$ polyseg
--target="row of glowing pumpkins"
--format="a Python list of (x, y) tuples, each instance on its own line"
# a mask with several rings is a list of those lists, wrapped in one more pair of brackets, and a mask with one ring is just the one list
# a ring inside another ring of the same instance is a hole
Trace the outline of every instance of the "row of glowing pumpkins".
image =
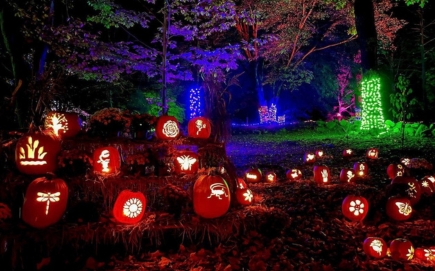
[[(21, 214), (23, 221), (35, 228), (45, 228), (58, 222), (62, 217), (66, 211), (68, 199), (68, 187), (64, 180), (57, 178), (51, 178), (41, 177), (32, 181), (27, 188)], [(225, 179), (217, 175), (202, 175), (194, 182), (193, 193), (193, 205), (194, 211), (198, 216), (209, 219), (216, 218), (222, 216), (228, 212), (231, 202), (231, 195), (229, 187)], [(135, 224), (141, 221), (146, 210), (147, 201), (145, 196), (141, 191), (122, 190), (118, 196), (114, 204), (112, 211), (114, 220), (119, 223), (130, 224)], [(253, 200), (253, 196), (252, 192), (240, 178), (235, 193), (237, 202), (242, 205), (247, 205), (251, 204)]]
[[(66, 138), (71, 138), (77, 135), (81, 130), (82, 123), (77, 113), (51, 111), (48, 113), (44, 121), (44, 128), (53, 132), (57, 136), (63, 139)], [(159, 139), (177, 139), (180, 135), (180, 126), (176, 118), (172, 116), (160, 116), (157, 120), (155, 129), (156, 131), (156, 137)], [(211, 123), (209, 119), (204, 117), (194, 117), (188, 123), (188, 136), (192, 138), (199, 138), (208, 139), (211, 133)]]

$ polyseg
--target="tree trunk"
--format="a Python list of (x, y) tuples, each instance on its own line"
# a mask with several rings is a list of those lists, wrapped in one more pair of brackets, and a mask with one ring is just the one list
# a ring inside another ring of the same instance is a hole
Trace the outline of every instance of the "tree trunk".
[(361, 64), (364, 71), (369, 70), (375, 70), (377, 67), (377, 35), (376, 31), (374, 13), (374, 9), (372, 0), (355, 0), (354, 7), (356, 28), (358, 36), (358, 42), (360, 46), (361, 54)]
[(258, 100), (258, 107), (263, 106), (267, 106), (267, 99), (266, 101), (263, 85), (263, 62), (261, 58), (257, 58), (259, 59), (253, 60), (254, 68), (255, 84)]

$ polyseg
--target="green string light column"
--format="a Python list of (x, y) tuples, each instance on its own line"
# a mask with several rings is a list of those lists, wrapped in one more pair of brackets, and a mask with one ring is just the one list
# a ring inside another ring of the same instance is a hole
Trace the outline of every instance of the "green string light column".
[(381, 93), (381, 78), (377, 75), (372, 75), (363, 79), (361, 83), (362, 108), (361, 113), (361, 130), (381, 130), (385, 128), (385, 124), (384, 117), (382, 112)]

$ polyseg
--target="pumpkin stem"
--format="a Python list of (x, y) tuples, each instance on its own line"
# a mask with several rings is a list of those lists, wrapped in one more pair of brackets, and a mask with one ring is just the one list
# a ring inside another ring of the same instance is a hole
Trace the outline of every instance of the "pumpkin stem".
[(56, 177), (55, 173), (51, 172), (46, 172), (44, 176), (47, 180), (51, 180), (55, 178), (56, 178)]

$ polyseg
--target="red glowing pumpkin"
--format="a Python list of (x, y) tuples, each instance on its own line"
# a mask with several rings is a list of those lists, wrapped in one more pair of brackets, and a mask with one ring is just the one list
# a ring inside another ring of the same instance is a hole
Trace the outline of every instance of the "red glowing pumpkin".
[(299, 180), (302, 178), (302, 174), (301, 170), (297, 169), (291, 169), (287, 171), (286, 174), (287, 179), (294, 181)]
[(56, 137), (47, 135), (42, 133), (37, 133), (33, 134), (26, 134), (17, 141), (15, 152), (15, 160), (17, 168), (20, 172), (30, 175), (40, 175), (45, 174), (48, 172), (54, 172), (57, 166), (57, 155), (61, 148), (60, 142)]
[(174, 162), (174, 169), (175, 173), (180, 174), (193, 174), (197, 172), (199, 167), (199, 158), (197, 153), (190, 151), (180, 151), (176, 156), (176, 158)]
[(423, 261), (435, 261), (435, 248), (415, 248), (414, 255), (416, 256), (414, 257)]
[(322, 150), (316, 150), (315, 153), (317, 159), (322, 159), (324, 156), (324, 151)]
[(71, 138), (77, 135), (81, 130), (82, 122), (77, 113), (72, 113), (52, 111), (48, 113), (45, 119), (44, 124), (44, 128), (53, 132), (53, 133), (61, 138)]
[(405, 197), (391, 197), (387, 200), (386, 207), (386, 212), (387, 216), (394, 220), (398, 221), (402, 221), (407, 220), (411, 217), (412, 213), (413, 210), (409, 199)]
[(367, 237), (364, 241), (363, 245), (363, 249), (366, 255), (377, 259), (384, 258), (387, 254), (388, 247), (386, 243), (382, 238), (376, 237)]
[(415, 178), (411, 177), (397, 176), (399, 177), (395, 177), (391, 182), (391, 185), (394, 186), (398, 187), (403, 190), (401, 194), (405, 195), (410, 201), (411, 205), (413, 206), (417, 203), (418, 203), (421, 197), (421, 187), (419, 183)]
[(369, 159), (375, 160), (378, 159), (379, 151), (377, 148), (369, 148), (366, 153), (366, 157)]
[(172, 116), (160, 116), (157, 120), (156, 125), (155, 132), (157, 139), (167, 140), (179, 138), (180, 132), (179, 124), (176, 118)]
[(68, 188), (64, 180), (58, 178), (48, 179), (45, 176), (32, 181), (27, 188), (22, 209), (22, 220), (34, 228), (45, 228), (58, 222), (62, 217), (66, 209), (68, 200)]
[(205, 218), (215, 218), (223, 216), (229, 210), (231, 199), (230, 191), (228, 185), (224, 179), (220, 176), (206, 175), (201, 175), (196, 181), (193, 188), (193, 204), (194, 212), (199, 216)]
[(395, 260), (409, 261), (413, 259), (414, 255), (414, 248), (412, 244), (409, 240), (401, 238), (398, 238), (391, 241), (389, 247), (389, 252), (392, 259)]
[(307, 152), (306, 154), (305, 152), (304, 158), (304, 162), (308, 164), (313, 164), (316, 160), (316, 156), (315, 154), (311, 152)]
[(355, 181), (356, 177), (355, 173), (353, 169), (345, 168), (341, 170), (339, 178), (341, 182), (350, 183)]
[(93, 156), (93, 169), (95, 174), (102, 175), (110, 175), (114, 174), (115, 175), (120, 172), (121, 160), (120, 155), (117, 149), (113, 147), (102, 147), (95, 150)]
[(248, 169), (245, 173), (245, 180), (249, 183), (256, 183), (261, 181), (262, 179), (262, 172), (260, 169), (256, 168), (251, 168), (253, 169)]
[(366, 216), (368, 212), (369, 208), (369, 204), (366, 198), (365, 198), (361, 196), (349, 195), (343, 200), (342, 205), (342, 212), (345, 217), (352, 221), (362, 221)]
[(130, 190), (121, 191), (116, 200), (113, 207), (113, 216), (116, 221), (120, 223), (127, 224), (135, 224), (142, 220), (143, 216), (145, 212), (147, 203), (145, 195), (141, 192), (134, 192)]
[(354, 153), (352, 149), (345, 149), (342, 154), (344, 158), (348, 158), (353, 156), (353, 152)]
[(236, 198), (238, 203), (242, 205), (249, 205), (253, 203), (253, 195), (252, 191), (248, 188), (242, 179), (238, 178), (237, 181), (237, 187), (235, 192)]
[(318, 166), (314, 166), (313, 172), (314, 176), (314, 181), (319, 184), (329, 184), (331, 179), (330, 172), (329, 168), (327, 166), (317, 165)]
[(368, 175), (368, 167), (366, 163), (364, 162), (355, 162), (353, 168), (354, 169), (356, 177), (360, 177), (360, 178), (364, 177)]
[(210, 137), (211, 131), (211, 123), (209, 119), (204, 117), (196, 117), (191, 119), (188, 123), (188, 136), (192, 138), (199, 138), (206, 139)]
[(268, 183), (276, 183), (277, 179), (277, 177), (276, 173), (272, 172), (267, 172), (265, 175), (265, 182)]
[(433, 176), (424, 176), (423, 178), (419, 180), (419, 183), (422, 191), (421, 193), (427, 196), (431, 196), (435, 191), (435, 177)]
[(400, 176), (404, 176), (405, 172), (405, 169), (403, 165), (401, 164), (390, 164), (387, 168), (387, 174), (390, 179), (394, 179), (396, 177)]

